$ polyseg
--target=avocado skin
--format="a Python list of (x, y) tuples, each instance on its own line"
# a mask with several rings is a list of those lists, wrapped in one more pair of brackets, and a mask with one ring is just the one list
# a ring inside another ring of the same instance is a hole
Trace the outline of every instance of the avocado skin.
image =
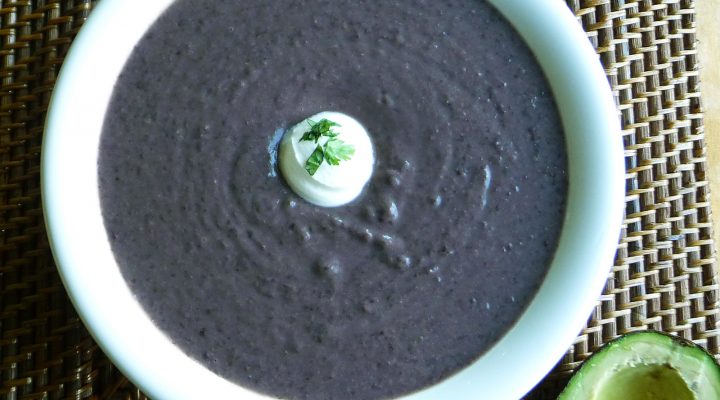
[(720, 366), (712, 355), (705, 350), (690, 341), (658, 331), (641, 331), (626, 334), (608, 343), (584, 362), (581, 368), (577, 370), (557, 400), (664, 400), (720, 400)]

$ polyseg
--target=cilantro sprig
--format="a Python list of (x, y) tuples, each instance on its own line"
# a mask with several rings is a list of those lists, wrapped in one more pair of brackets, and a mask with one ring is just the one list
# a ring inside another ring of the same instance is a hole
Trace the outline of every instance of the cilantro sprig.
[[(307, 121), (311, 129), (303, 134), (300, 141), (312, 141), (317, 144), (316, 148), (306, 161), (305, 166), (305, 170), (312, 176), (315, 174), (323, 162), (336, 166), (342, 161), (347, 161), (351, 159), (355, 152), (355, 147), (337, 138), (338, 132), (333, 131), (333, 127), (338, 127), (342, 125), (324, 118), (317, 122), (310, 120)], [(318, 143), (323, 136), (329, 139), (322, 145)]]

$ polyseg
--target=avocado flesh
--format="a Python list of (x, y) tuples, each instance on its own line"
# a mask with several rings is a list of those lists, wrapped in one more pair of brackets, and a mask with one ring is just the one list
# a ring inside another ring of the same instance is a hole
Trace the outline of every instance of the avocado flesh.
[(627, 367), (613, 374), (603, 386), (597, 391), (597, 400), (695, 400), (696, 398), (677, 371), (668, 365), (641, 365), (633, 367)]
[(628, 334), (607, 344), (586, 361), (572, 378), (557, 400), (707, 400), (720, 400), (720, 367), (712, 356), (696, 345), (678, 338), (657, 332), (648, 331)]

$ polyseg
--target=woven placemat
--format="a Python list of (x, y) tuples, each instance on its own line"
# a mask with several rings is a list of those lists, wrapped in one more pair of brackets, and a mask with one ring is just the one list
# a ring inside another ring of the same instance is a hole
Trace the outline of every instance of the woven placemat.
[[(720, 353), (718, 318), (718, 287), (714, 260), (697, 61), (693, 0), (566, 0), (588, 34), (603, 63), (621, 112), (627, 171), (626, 214), (616, 259), (603, 293), (587, 325), (552, 373), (527, 398), (554, 398), (570, 373), (600, 345), (626, 332), (651, 328), (670, 332), (695, 341), (716, 355)], [(66, 295), (53, 264), (43, 223), (39, 183), (40, 148), (46, 109), (58, 70), (75, 34), (90, 12), (95, 0), (0, 0), (0, 79), (0, 297), (0, 399), (142, 399), (146, 398), (113, 367), (81, 324)]]

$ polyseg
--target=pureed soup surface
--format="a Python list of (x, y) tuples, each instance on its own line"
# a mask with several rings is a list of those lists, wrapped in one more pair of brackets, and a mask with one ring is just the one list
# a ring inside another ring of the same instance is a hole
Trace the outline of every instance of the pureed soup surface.
[[(107, 231), (121, 272), (149, 316), (181, 349), (219, 375), (265, 394), (291, 399), (386, 399), (434, 384), (472, 362), (498, 340), (519, 317), (540, 286), (558, 242), (567, 191), (565, 143), (557, 110), (542, 72), (521, 38), (493, 8), (483, 1), (460, 0), (342, 1), (201, 1), (179, 0), (157, 21), (137, 47), (117, 83), (101, 137), (99, 164), (101, 199)], [(324, 208), (309, 204), (292, 192), (277, 171), (275, 150), (283, 130), (324, 109), (342, 111), (361, 121), (372, 137), (376, 160), (372, 178), (360, 197), (345, 207)]]

